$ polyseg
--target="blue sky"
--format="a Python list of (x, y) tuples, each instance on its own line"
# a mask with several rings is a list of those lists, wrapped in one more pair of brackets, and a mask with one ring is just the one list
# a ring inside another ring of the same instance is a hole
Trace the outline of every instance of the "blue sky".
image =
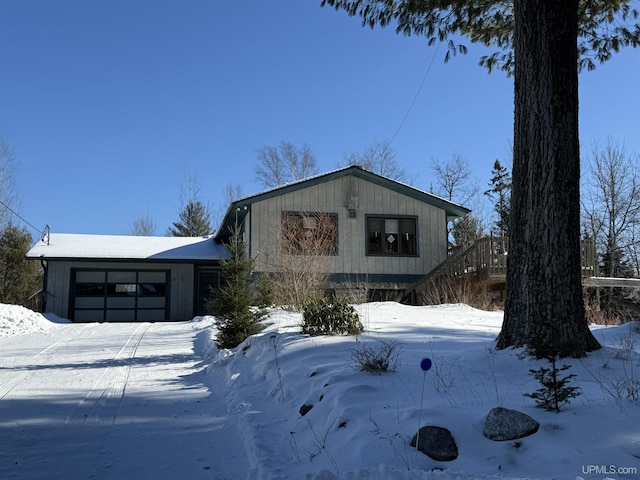
[[(202, 200), (221, 208), (223, 190), (227, 184), (240, 184), (246, 195), (263, 190), (254, 178), (257, 148), (289, 141), (296, 145), (308, 144), (316, 155), (320, 172), (336, 169), (345, 154), (394, 137), (424, 78), (424, 85), (392, 145), (398, 163), (416, 177), (415, 186), (427, 190), (433, 182), (430, 159), (448, 160), (456, 153), (468, 161), (483, 188), (487, 185), (494, 160), (508, 160), (513, 126), (513, 81), (499, 71), (490, 75), (476, 63), (486, 50), (471, 44), (468, 53), (443, 64), (445, 48), (428, 47), (424, 38), (399, 36), (391, 30), (361, 28), (359, 19), (320, 5), (320, 0), (59, 0), (0, 0), (0, 135), (16, 150), (19, 214), (39, 229), (49, 224), (56, 233), (126, 234), (134, 218), (147, 215), (155, 221), (160, 236), (179, 216), (181, 183), (189, 176), (198, 175)], [(626, 49), (597, 70), (580, 74), (580, 128), (584, 160), (592, 143), (610, 137), (625, 144), (627, 152), (640, 153), (640, 50)]]

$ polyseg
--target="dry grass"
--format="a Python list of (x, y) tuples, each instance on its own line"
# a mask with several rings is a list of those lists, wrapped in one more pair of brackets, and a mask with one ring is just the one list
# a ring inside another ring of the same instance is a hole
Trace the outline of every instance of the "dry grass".
[(585, 310), (587, 319), (589, 324), (606, 325), (618, 325), (640, 319), (640, 308), (635, 302), (628, 300), (616, 298), (603, 304), (598, 303), (595, 298), (587, 297), (585, 300)]
[(424, 291), (420, 293), (423, 304), (433, 305), (447, 303), (463, 303), (472, 307), (488, 311), (502, 309), (504, 306), (504, 297), (503, 290), (496, 285), (486, 281), (479, 281), (475, 278), (464, 276), (459, 277), (449, 277), (427, 287)]

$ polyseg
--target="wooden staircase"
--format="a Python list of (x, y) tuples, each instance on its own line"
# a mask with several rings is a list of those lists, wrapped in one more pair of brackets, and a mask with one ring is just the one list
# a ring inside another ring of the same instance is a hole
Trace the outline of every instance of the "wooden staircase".
[[(421, 300), (426, 292), (435, 291), (447, 282), (454, 280), (473, 279), (477, 281), (484, 281), (487, 287), (493, 290), (504, 290), (506, 285), (507, 260), (509, 248), (509, 241), (508, 237), (489, 236), (478, 239), (466, 247), (456, 247), (450, 250), (447, 259), (403, 292), (402, 297), (415, 299), (415, 303), (422, 304)], [(592, 241), (584, 240), (581, 244), (581, 259), (583, 284), (588, 285), (597, 274), (597, 266), (595, 246)]]

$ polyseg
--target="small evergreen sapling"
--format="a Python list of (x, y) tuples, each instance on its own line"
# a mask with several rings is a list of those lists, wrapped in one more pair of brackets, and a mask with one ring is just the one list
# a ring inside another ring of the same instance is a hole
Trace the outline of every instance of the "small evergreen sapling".
[(542, 408), (548, 411), (560, 412), (564, 406), (568, 404), (572, 398), (575, 398), (581, 394), (580, 388), (570, 385), (570, 380), (577, 375), (571, 374), (562, 377), (561, 372), (567, 371), (570, 367), (567, 363), (559, 369), (556, 364), (556, 357), (552, 357), (548, 360), (551, 364), (551, 368), (542, 367), (536, 370), (531, 368), (530, 372), (540, 383), (542, 387), (530, 394), (523, 395), (535, 399), (537, 407)]
[(208, 304), (208, 311), (216, 317), (216, 324), (219, 330), (216, 341), (219, 348), (234, 348), (250, 336), (260, 332), (263, 328), (260, 322), (266, 314), (265, 310), (253, 308), (249, 288), (249, 281), (254, 262), (245, 254), (246, 248), (244, 242), (240, 241), (239, 232), (234, 229), (229, 246), (231, 258), (221, 262), (222, 278), (222, 285)]

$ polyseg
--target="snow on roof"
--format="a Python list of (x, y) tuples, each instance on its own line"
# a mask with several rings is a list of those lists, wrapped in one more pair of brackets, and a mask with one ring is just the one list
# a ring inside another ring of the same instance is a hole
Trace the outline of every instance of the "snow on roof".
[(27, 258), (36, 259), (110, 259), (174, 261), (184, 261), (188, 260), (203, 261), (217, 260), (228, 258), (228, 253), (225, 247), (215, 242), (213, 236), (199, 237), (167, 237), (67, 234), (61, 234), (51, 233), (32, 247), (27, 254)]

